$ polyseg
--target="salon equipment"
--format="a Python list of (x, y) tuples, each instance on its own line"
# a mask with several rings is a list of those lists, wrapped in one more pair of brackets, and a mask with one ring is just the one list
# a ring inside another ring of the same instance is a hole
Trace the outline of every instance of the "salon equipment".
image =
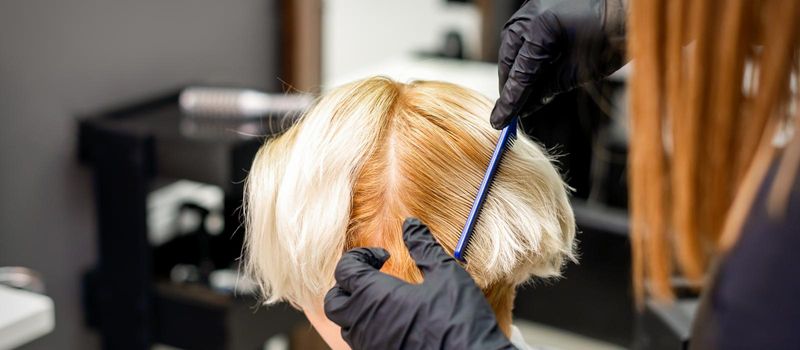
[(210, 87), (188, 87), (181, 92), (179, 100), (182, 111), (188, 115), (197, 116), (208, 116), (250, 118), (271, 115), (300, 114), (311, 105), (313, 98), (310, 94), (269, 94), (250, 89)]
[[(97, 221), (97, 265), (84, 276), (83, 295), (87, 325), (99, 331), (104, 349), (149, 349), (156, 343), (187, 349), (257, 349), (273, 335), (288, 334), (294, 326), (304, 321), (303, 315), (286, 305), (253, 308), (259, 304), (256, 296), (237, 289), (237, 293), (221, 292), (204, 282), (199, 270), (197, 279), (173, 282), (170, 269), (157, 269), (156, 259), (164, 245), (155, 245), (148, 237), (148, 198), (151, 192), (182, 179), (213, 185), (222, 191), (221, 215), (225, 221), (220, 234), (205, 237), (206, 243), (188, 240), (171, 245), (187, 253), (210, 257), (217, 266), (235, 268), (242, 249), (243, 231), (235, 231), (241, 224), (238, 212), (243, 194), (243, 180), (257, 149), (272, 130), (279, 132), (285, 116), (277, 115), (254, 119), (226, 119), (223, 127), (214, 127), (214, 132), (202, 133), (187, 132), (181, 127), (186, 119), (206, 119), (184, 116), (179, 105), (179, 90), (130, 106), (81, 117), (79, 124), (79, 158), (92, 169)], [(251, 125), (252, 133), (238, 133), (238, 125)], [(189, 275), (192, 271), (175, 271), (177, 275)]]
[(459, 239), (454, 252), (454, 257), (462, 262), (466, 262), (466, 251), (471, 234), (478, 219), (484, 201), (490, 190), (491, 185), (497, 170), (501, 163), (504, 152), (509, 148), (513, 146), (513, 142), (516, 138), (517, 126), (517, 119), (515, 116), (511, 121), (501, 132), (498, 142), (490, 160), (489, 165), (479, 188), (477, 195)]

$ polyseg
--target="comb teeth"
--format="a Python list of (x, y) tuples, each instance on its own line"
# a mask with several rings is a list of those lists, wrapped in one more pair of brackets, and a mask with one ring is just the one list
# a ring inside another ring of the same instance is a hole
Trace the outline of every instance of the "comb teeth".
[(471, 210), (454, 251), (454, 257), (462, 262), (466, 262), (466, 251), (470, 238), (478, 219), (480, 211), (488, 194), (497, 170), (499, 167), (505, 150), (511, 146), (516, 138), (517, 128), (517, 119), (515, 116), (508, 125), (502, 130), (479, 189)]

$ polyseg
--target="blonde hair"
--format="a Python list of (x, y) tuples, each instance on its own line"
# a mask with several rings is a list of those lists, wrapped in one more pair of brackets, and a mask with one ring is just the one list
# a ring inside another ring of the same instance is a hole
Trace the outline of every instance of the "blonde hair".
[[(401, 226), (404, 217), (417, 217), (427, 224), (447, 252), (452, 252), (466, 219), (499, 133), (491, 128), (486, 118), (490, 113), (492, 103), (478, 93), (449, 83), (421, 81), (405, 84), (378, 77), (354, 82), (335, 89), (322, 98), (300, 121), (283, 135), (266, 143), (257, 154), (247, 181), (245, 198), (247, 271), (258, 283), (268, 302), (288, 301), (297, 306), (319, 303), (324, 294), (334, 283), (333, 271), (338, 260), (346, 249), (362, 246), (379, 246), (388, 250), (392, 256), (382, 270), (411, 282), (421, 281), (422, 277), (402, 242)], [(547, 155), (527, 137), (521, 134), (506, 155), (482, 212), (468, 250), (466, 269), (484, 291), (505, 327), (509, 324), (515, 286), (534, 276), (558, 276), (565, 259), (573, 259), (574, 217), (568, 202), (566, 188)]]
[(701, 286), (712, 256), (731, 247), (736, 240), (757, 192), (773, 159), (780, 155), (779, 167), (768, 201), (769, 214), (779, 217), (784, 209), (800, 163), (800, 137), (793, 136), (781, 153), (772, 142), (780, 126), (794, 124), (795, 133), (799, 130), (797, 77), (800, 52), (800, 0), (727, 1), (655, 0), (631, 0), (629, 52), (634, 63), (631, 79), (631, 144), (630, 163), (632, 237), (635, 293), (639, 303), (648, 294), (659, 300), (669, 300), (674, 297), (671, 280), (678, 273), (694, 285)]

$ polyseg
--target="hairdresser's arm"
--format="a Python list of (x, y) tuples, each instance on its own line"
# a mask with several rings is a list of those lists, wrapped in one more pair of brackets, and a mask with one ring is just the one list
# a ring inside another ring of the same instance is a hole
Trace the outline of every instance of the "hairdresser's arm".
[(389, 256), (385, 250), (378, 248), (358, 248), (345, 253), (337, 266), (335, 274), (337, 284), (326, 294), (324, 309), (329, 319), (341, 326), (343, 339), (355, 349), (515, 349), (501, 331), (491, 308), (480, 290), (464, 269), (435, 242), (427, 226), (415, 219), (407, 219), (403, 227), (403, 237), (412, 257), (424, 274), (424, 282), (420, 284), (410, 284), (378, 271)]
[(492, 126), (499, 129), (507, 125), (513, 116), (527, 117), (537, 110), (556, 94), (568, 91), (582, 84), (603, 78), (617, 70), (624, 63), (625, 35), (625, 7), (627, 0), (569, 0), (555, 1), (529, 0), (507, 22), (501, 34), (501, 44), (499, 54), (499, 70), (500, 96), (491, 114)]

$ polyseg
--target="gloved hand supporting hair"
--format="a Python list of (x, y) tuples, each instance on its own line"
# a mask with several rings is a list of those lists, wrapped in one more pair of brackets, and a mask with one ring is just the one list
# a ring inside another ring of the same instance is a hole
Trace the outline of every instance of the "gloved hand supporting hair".
[(356, 248), (345, 253), (336, 267), (335, 276), (337, 283), (326, 295), (324, 307), (327, 317), (342, 328), (342, 336), (353, 349), (513, 349), (514, 347), (501, 331), (491, 307), (471, 277), (434, 239), (427, 226), (416, 219), (406, 219), (403, 225), (403, 237), (412, 257), (425, 276), (422, 284), (411, 284), (378, 271), (389, 257), (389, 253), (380, 248)]

